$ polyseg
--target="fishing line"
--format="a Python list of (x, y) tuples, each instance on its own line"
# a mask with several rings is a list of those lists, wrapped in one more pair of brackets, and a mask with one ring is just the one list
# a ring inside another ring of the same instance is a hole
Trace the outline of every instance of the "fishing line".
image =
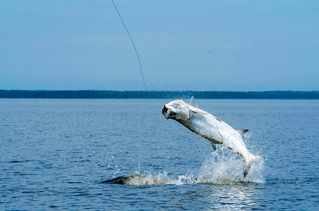
[(138, 52), (135, 45), (133, 40), (124, 22), (115, 4), (113, 0), (112, 1), (112, 2), (120, 18), (127, 33), (132, 43), (136, 53), (138, 60), (141, 74), (143, 82), (145, 86), (146, 90), (148, 90), (144, 79), (140, 60), (138, 53)]

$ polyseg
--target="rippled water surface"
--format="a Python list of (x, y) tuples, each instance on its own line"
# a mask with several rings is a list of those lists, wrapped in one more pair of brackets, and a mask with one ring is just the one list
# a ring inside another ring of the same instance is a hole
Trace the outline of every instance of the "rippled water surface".
[[(181, 209), (222, 210), (284, 209), (291, 210), (319, 210), (319, 122), (319, 101), (253, 100), (197, 100), (199, 107), (218, 117), (236, 129), (250, 129), (245, 136), (245, 143), (251, 153), (265, 157), (265, 160), (254, 164), (247, 177), (243, 178), (242, 173), (243, 159), (228, 149), (218, 146), (215, 152), (207, 140), (193, 133), (175, 121), (165, 119), (161, 112), (162, 105), (171, 100), (74, 100), (0, 99), (0, 210), (82, 210), (86, 209), (101, 210), (177, 210)], [(127, 178), (123, 185), (104, 181), (122, 178)]]

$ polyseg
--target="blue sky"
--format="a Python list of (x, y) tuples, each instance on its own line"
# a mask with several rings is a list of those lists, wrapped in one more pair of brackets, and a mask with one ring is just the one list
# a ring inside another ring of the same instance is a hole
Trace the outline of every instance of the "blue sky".
[[(268, 90), (319, 90), (319, 1), (293, 1), (289, 0), (273, 1), (214, 1), (186, 0), (182, 1), (114, 0), (136, 45), (141, 61), (145, 81), (149, 90), (259, 91)], [(83, 90), (145, 90), (134, 49), (128, 36), (114, 8), (111, 0), (56, 0), (52, 1), (28, 0), (2, 1), (0, 9), (0, 89)]]

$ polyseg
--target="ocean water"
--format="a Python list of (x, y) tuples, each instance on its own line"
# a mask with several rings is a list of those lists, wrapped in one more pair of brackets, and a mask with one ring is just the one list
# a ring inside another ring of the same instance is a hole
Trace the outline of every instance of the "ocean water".
[[(215, 152), (207, 140), (193, 133), (177, 122), (165, 119), (161, 112), (162, 105), (172, 100), (74, 100), (28, 99), (0, 99), (0, 210), (175, 210), (319, 210), (319, 101), (303, 100), (196, 100), (200, 108), (218, 117), (236, 129), (250, 129), (245, 136), (245, 143), (251, 153), (265, 157), (263, 161), (255, 163), (245, 179), (242, 174), (243, 158), (228, 149), (218, 146)], [(123, 185), (113, 181), (124, 181)]]

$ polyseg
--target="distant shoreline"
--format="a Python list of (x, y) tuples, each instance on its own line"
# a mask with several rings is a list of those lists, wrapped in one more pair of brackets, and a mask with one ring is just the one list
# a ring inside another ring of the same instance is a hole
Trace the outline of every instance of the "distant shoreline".
[(319, 99), (319, 91), (122, 91), (88, 90), (0, 90), (0, 98), (5, 98), (50, 99), (160, 99), (189, 98), (193, 96), (197, 99)]

